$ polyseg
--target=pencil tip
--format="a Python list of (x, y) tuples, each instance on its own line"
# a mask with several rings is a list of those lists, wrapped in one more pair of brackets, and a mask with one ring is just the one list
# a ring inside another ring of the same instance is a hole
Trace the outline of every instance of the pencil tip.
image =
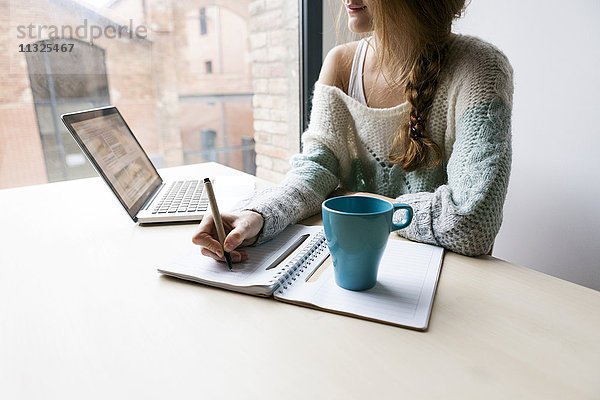
[(229, 252), (224, 252), (224, 256), (228, 265), (230, 272), (232, 269), (232, 263), (231, 256)]

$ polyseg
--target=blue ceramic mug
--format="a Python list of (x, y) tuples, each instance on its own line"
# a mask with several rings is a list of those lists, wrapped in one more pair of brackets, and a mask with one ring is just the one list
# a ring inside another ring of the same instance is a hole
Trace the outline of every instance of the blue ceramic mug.
[[(345, 196), (327, 199), (322, 205), (322, 215), (325, 234), (333, 261), (335, 280), (337, 285), (343, 288), (351, 290), (367, 290), (376, 285), (379, 264), (387, 243), (390, 232), (404, 228), (410, 224), (413, 216), (413, 210), (409, 205), (400, 203), (394, 204), (382, 199), (366, 196)], [(399, 224), (395, 224), (392, 219), (394, 212), (401, 209), (406, 210), (405, 219)]]

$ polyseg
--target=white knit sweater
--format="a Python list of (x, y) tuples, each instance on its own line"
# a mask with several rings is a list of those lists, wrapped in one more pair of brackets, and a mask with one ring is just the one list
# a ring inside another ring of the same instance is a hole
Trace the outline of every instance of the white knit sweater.
[[(394, 135), (400, 126), (408, 121), (410, 106), (406, 103), (391, 108), (375, 109), (361, 104), (337, 88), (319, 84), (315, 86), (310, 124), (303, 136), (303, 152), (291, 158), (292, 169), (280, 185), (257, 194), (246, 207), (263, 215), (265, 223), (257, 243), (270, 239), (288, 225), (319, 212), (323, 200), (339, 186), (351, 191), (364, 190), (394, 198), (413, 207), (414, 217), (411, 225), (398, 233), (409, 239), (442, 246), (452, 251), (467, 255), (484, 255), (493, 243), (502, 222), (502, 210), (509, 178), (511, 159), (511, 141), (510, 124), (513, 92), (512, 69), (506, 57), (496, 48), (478, 38), (460, 35), (455, 39), (449, 50), (447, 63), (441, 76), (427, 124), (427, 133), (443, 150), (443, 162), (439, 167), (406, 173), (397, 165), (391, 165), (388, 159)], [(367, 187), (357, 187), (355, 168), (360, 163)]]

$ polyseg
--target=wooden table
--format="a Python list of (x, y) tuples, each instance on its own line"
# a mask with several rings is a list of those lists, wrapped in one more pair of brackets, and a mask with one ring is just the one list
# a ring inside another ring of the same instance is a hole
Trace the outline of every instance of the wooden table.
[[(102, 180), (96, 178), (0, 191), (0, 399), (105, 399), (320, 398), (346, 399), (401, 398), (600, 399), (600, 293), (493, 257), (470, 258), (446, 253), (428, 332), (418, 332), (341, 316), (166, 278), (156, 273), (155, 263), (183, 249), (195, 230), (195, 224), (152, 226), (134, 225)], [(163, 176), (183, 173), (197, 177), (238, 173), (215, 163), (163, 170)]]

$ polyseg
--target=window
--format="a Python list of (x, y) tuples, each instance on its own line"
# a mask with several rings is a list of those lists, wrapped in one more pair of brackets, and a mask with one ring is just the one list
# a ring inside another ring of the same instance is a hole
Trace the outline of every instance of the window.
[(200, 33), (201, 35), (205, 35), (207, 34), (206, 17), (206, 9), (205, 7), (201, 7), (199, 12), (200, 24)]
[[(10, 49), (8, 56), (0, 64), (0, 189), (96, 175), (60, 121), (60, 114), (111, 104), (117, 107), (157, 168), (207, 161), (216, 161), (273, 181), (280, 180), (289, 167), (289, 156), (298, 151), (300, 130), (299, 109), (300, 90), (299, 47), (299, 8), (295, 2), (274, 2), (267, 7), (262, 0), (224, 0), (220, 2), (148, 2), (144, 0), (64, 0), (59, 8), (43, 0), (9, 1), (9, 34), (0, 37), (0, 47)], [(58, 50), (46, 53), (33, 50), (34, 46), (59, 44)], [(62, 44), (72, 45), (72, 52), (60, 50)]]
[(74, 39), (61, 39), (57, 40), (43, 40), (32, 43), (41, 48), (54, 48), (54, 46), (72, 46), (72, 51), (66, 54), (55, 52), (35, 52), (25, 53), (32, 95), (46, 168), (47, 177), (49, 182), (93, 176), (95, 172), (83, 155), (60, 120), (60, 114), (74, 111), (109, 105), (110, 101), (104, 54), (104, 50), (97, 46)]
[(315, 83), (318, 79), (322, 63), (323, 35), (323, 0), (302, 0), (302, 7), (301, 21), (302, 27), (302, 70), (303, 78), (301, 83), (302, 87), (302, 94), (301, 105), (302, 109), (301, 122), (301, 126), (304, 131), (308, 126), (311, 105), (310, 100), (310, 96)]

